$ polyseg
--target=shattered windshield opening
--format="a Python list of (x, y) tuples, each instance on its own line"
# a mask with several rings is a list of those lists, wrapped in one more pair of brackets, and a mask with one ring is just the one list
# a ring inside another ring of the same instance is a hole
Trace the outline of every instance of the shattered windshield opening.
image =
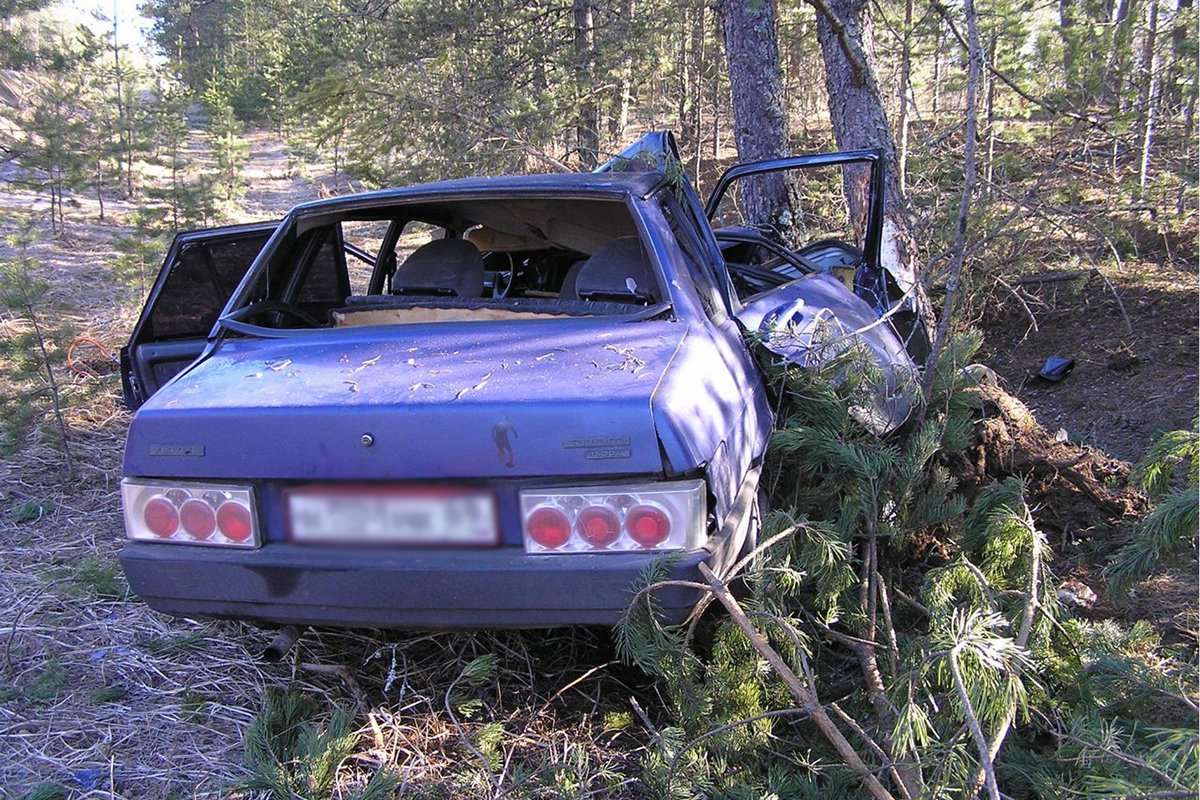
[[(265, 270), (272, 278), (270, 296), (243, 304), (221, 320), (223, 328), (253, 334), (269, 330), (303, 330), (405, 324), (641, 314), (663, 309), (668, 298), (650, 249), (645, 246), (630, 206), (621, 199), (493, 197), (422, 201), (341, 211), (335, 206), (298, 215), (266, 258)], [(376, 235), (366, 240), (361, 233), (367, 225)]]

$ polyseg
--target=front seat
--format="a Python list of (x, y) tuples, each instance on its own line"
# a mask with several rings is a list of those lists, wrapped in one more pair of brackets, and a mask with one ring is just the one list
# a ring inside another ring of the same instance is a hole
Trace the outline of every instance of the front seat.
[(392, 293), (412, 295), (448, 295), (467, 298), (479, 298), (483, 295), (485, 267), (481, 253), (471, 242), (461, 239), (436, 239), (417, 248), (396, 271), (392, 279)]
[(585, 299), (652, 302), (659, 300), (657, 280), (639, 237), (633, 236), (614, 239), (599, 249), (577, 268), (573, 282), (565, 280), (560, 296), (571, 300)]

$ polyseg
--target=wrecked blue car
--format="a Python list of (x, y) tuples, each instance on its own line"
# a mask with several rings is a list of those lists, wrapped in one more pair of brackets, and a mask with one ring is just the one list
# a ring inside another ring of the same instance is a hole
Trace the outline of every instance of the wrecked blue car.
[[(613, 624), (646, 567), (668, 551), (671, 576), (695, 580), (702, 560), (719, 569), (753, 547), (760, 519), (758, 480), (773, 420), (767, 390), (745, 338), (757, 331), (767, 347), (801, 365), (823, 357), (833, 341), (859, 341), (876, 358), (888, 387), (900, 387), (915, 368), (893, 326), (904, 289), (880, 266), (882, 157), (871, 150), (735, 166), (720, 182), (706, 209), (682, 173), (672, 137), (654, 133), (594, 173), (471, 178), (324, 200), (298, 206), (281, 221), (184, 233), (175, 239), (121, 360), (126, 403), (135, 410), (125, 452), (122, 492), (127, 541), (119, 557), (133, 592), (165, 614), (243, 619), (263, 623), (446, 628)], [(709, 219), (739, 180), (779, 170), (866, 169), (872, 205), (859, 243), (826, 237), (794, 249), (749, 226), (717, 231)], [(865, 399), (863, 420), (884, 432), (902, 423), (910, 408), (903, 390)], [(681, 619), (698, 597), (682, 587), (659, 595), (667, 615)]]

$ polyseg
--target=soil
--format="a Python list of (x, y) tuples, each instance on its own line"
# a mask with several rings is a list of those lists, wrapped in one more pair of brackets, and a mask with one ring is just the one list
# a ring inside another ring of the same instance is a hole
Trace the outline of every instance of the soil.
[[(1023, 307), (1011, 299), (979, 319), (986, 336), (983, 360), (1001, 376), (1005, 386), (1031, 409), (1041, 424), (1053, 433), (1063, 430), (1070, 441), (1092, 445), (1117, 458), (1135, 461), (1160, 432), (1187, 427), (1197, 416), (1198, 376), (1197, 274), (1195, 260), (1188, 264), (1143, 262), (1127, 265), (1124, 272), (1111, 271), (1075, 281), (1023, 285), (1037, 330)], [(1075, 360), (1074, 370), (1056, 384), (1036, 377), (1050, 355)]]

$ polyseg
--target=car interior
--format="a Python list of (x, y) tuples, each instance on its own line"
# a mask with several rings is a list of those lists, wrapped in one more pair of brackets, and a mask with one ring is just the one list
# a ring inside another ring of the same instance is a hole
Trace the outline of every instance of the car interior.
[[(488, 198), (414, 204), (355, 212), (333, 212), (299, 220), (293, 242), (285, 242), (267, 273), (276, 276), (267, 295), (234, 313), (238, 320), (271, 327), (336, 327), (513, 318), (626, 314), (663, 303), (665, 296), (630, 211), (622, 201), (587, 199), (528, 200)], [(331, 247), (330, 243), (343, 241), (342, 223), (366, 219), (388, 223), (379, 250), (373, 254), (354, 247)], [(343, 278), (347, 255), (372, 262), (371, 282), (365, 292), (353, 293)], [(401, 244), (413, 230), (424, 231), (428, 240), (409, 251)], [(294, 298), (288, 302), (268, 299), (272, 296)]]

